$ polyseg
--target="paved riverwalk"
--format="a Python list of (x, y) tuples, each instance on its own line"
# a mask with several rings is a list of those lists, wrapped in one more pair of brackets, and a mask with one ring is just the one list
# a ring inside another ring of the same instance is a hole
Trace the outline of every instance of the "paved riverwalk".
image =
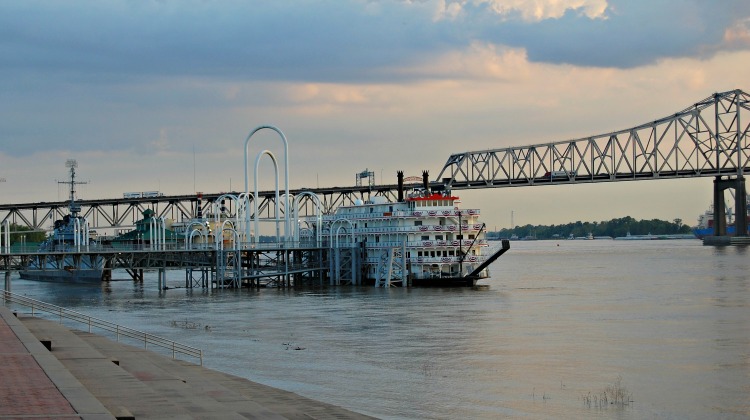
[[(71, 329), (52, 321), (19, 314), (17, 318), (6, 306), (0, 306), (0, 419), (205, 419), (364, 419), (371, 418), (345, 409), (209, 369), (187, 362), (168, 358), (144, 349), (118, 343), (107, 338)], [(48, 351), (42, 341), (52, 344)]]

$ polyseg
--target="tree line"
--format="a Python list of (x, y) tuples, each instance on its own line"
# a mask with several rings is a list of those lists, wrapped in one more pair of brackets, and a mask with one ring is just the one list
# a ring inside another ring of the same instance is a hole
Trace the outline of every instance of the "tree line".
[(628, 216), (621, 218), (616, 218), (609, 221), (595, 222), (583, 222), (579, 221), (572, 223), (557, 225), (533, 225), (517, 226), (510, 229), (506, 228), (487, 234), (492, 237), (510, 238), (515, 236), (519, 238), (531, 237), (538, 239), (552, 239), (574, 237), (584, 237), (591, 234), (595, 237), (618, 237), (625, 236), (629, 233), (633, 235), (646, 235), (689, 234), (693, 230), (687, 225), (683, 224), (680, 218), (670, 221), (656, 219), (648, 220), (637, 220)]
[(10, 223), (9, 226), (10, 240), (10, 244), (21, 243), (31, 244), (43, 242), (47, 237), (46, 231), (36, 231), (29, 227), (18, 225), (14, 223)]

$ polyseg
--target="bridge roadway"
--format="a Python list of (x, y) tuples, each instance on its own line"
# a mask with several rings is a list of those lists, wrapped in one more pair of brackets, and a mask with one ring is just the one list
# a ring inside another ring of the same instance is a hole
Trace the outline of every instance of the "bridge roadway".
[[(551, 143), (458, 153), (451, 155), (431, 185), (435, 187), (443, 185), (450, 189), (469, 189), (515, 187), (705, 177), (714, 177), (715, 220), (723, 219), (723, 194), (726, 189), (735, 189), (735, 197), (745, 197), (744, 172), (750, 170), (750, 95), (738, 89), (712, 95), (676, 113), (627, 129), (582, 138)], [(82, 212), (93, 228), (122, 227), (131, 226), (148, 207), (158, 215), (176, 220), (194, 218), (198, 213), (207, 214), (221, 193), (210, 193), (200, 197), (189, 195), (126, 199), (120, 198), (80, 201)], [(0, 219), (40, 231), (67, 212), (67, 202), (0, 204)], [(320, 198), (324, 212), (331, 213), (339, 206), (352, 204), (358, 199), (364, 200), (373, 195), (382, 195), (395, 200), (397, 185), (388, 185), (299, 189), (289, 192), (294, 196), (303, 191), (312, 191)], [(271, 218), (275, 205), (275, 191), (259, 192), (259, 217)], [(301, 201), (301, 215), (314, 215), (314, 204), (308, 196)], [(738, 199), (735, 207), (738, 214), (745, 207), (744, 200)]]

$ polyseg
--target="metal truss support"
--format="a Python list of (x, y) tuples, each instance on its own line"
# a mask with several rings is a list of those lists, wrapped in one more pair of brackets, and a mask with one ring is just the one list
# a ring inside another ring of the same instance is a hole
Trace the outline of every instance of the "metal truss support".
[(201, 288), (208, 288), (209, 281), (210, 275), (208, 267), (190, 267), (186, 269), (185, 287), (190, 289), (198, 287)]
[(387, 248), (383, 250), (378, 258), (378, 263), (376, 271), (375, 287), (408, 286), (408, 272), (406, 258), (405, 243), (400, 247)]
[(213, 283), (216, 288), (241, 288), (241, 275), (240, 250), (219, 250), (216, 254), (217, 259), (216, 264), (216, 277)]
[(576, 139), (544, 144), (459, 153), (451, 155), (438, 176), (439, 183), (453, 189), (510, 187), (563, 184), (731, 175), (741, 176), (750, 166), (750, 96), (739, 89), (715, 94), (675, 114), (628, 129)]
[(356, 270), (354, 269), (355, 261), (355, 256), (354, 247), (349, 246), (343, 247), (333, 248), (333, 267), (331, 281), (331, 285), (348, 285), (355, 284), (356, 280)]

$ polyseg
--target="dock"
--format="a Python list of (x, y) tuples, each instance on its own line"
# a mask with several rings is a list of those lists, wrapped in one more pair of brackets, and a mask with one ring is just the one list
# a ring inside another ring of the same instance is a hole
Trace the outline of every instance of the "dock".
[(333, 405), (306, 398), (290, 392), (255, 383), (246, 379), (211, 370), (189, 362), (169, 358), (144, 349), (113, 341), (105, 337), (70, 329), (56, 322), (15, 312), (0, 304), (0, 418), (69, 419), (266, 419), (369, 419), (374, 418)]

